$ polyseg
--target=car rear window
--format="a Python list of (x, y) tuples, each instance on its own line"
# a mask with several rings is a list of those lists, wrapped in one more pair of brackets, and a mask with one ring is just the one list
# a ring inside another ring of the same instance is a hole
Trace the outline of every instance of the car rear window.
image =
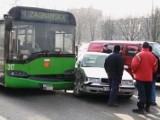
[(88, 51), (93, 52), (99, 52), (103, 49), (103, 45), (106, 43), (91, 43), (89, 46)]

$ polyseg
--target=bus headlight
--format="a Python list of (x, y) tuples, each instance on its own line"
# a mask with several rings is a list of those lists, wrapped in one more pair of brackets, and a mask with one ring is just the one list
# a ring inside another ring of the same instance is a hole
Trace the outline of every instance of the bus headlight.
[(75, 70), (73, 69), (69, 70), (68, 70), (64, 72), (64, 75), (74, 75)]
[(14, 70), (8, 70), (7, 73), (9, 76), (18, 77), (27, 77), (28, 76), (26, 72), (22, 71)]

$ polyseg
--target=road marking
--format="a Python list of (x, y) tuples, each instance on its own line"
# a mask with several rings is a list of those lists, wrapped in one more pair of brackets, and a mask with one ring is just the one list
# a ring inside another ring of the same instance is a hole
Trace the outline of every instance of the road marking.
[(2, 116), (0, 116), (0, 120), (8, 120)]
[(124, 119), (128, 120), (133, 120), (135, 119), (131, 116), (124, 114), (118, 114), (116, 113), (115, 115), (122, 119), (126, 118)]

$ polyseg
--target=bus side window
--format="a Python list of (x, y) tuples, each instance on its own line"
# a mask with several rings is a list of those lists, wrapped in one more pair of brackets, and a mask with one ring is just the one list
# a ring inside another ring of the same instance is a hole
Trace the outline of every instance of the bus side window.
[(127, 46), (126, 51), (126, 56), (130, 57), (134, 57), (136, 54), (137, 52), (138, 54), (138, 47), (134, 46)]

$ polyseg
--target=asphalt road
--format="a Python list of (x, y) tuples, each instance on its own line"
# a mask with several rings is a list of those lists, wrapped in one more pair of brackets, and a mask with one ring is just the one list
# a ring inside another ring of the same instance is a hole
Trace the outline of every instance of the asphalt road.
[(72, 91), (67, 91), (67, 94), (63, 91), (44, 91), (32, 89), (31, 90), (27, 89), (28, 90), (21, 89), (17, 90), (13, 89), (8, 89), (1, 87), (0, 88), (0, 120), (160, 120), (160, 85), (158, 85), (157, 88), (157, 100), (158, 106), (152, 107), (151, 108), (151, 113), (143, 115), (139, 115), (134, 113), (132, 113), (132, 109), (137, 107), (136, 106), (136, 102), (137, 100), (136, 91), (135, 94), (132, 98), (128, 100), (120, 98), (118, 102), (120, 106), (115, 108), (108, 107), (107, 104), (107, 100), (108, 100), (107, 96), (89, 95), (86, 96), (82, 98), (75, 98), (73, 95)]

